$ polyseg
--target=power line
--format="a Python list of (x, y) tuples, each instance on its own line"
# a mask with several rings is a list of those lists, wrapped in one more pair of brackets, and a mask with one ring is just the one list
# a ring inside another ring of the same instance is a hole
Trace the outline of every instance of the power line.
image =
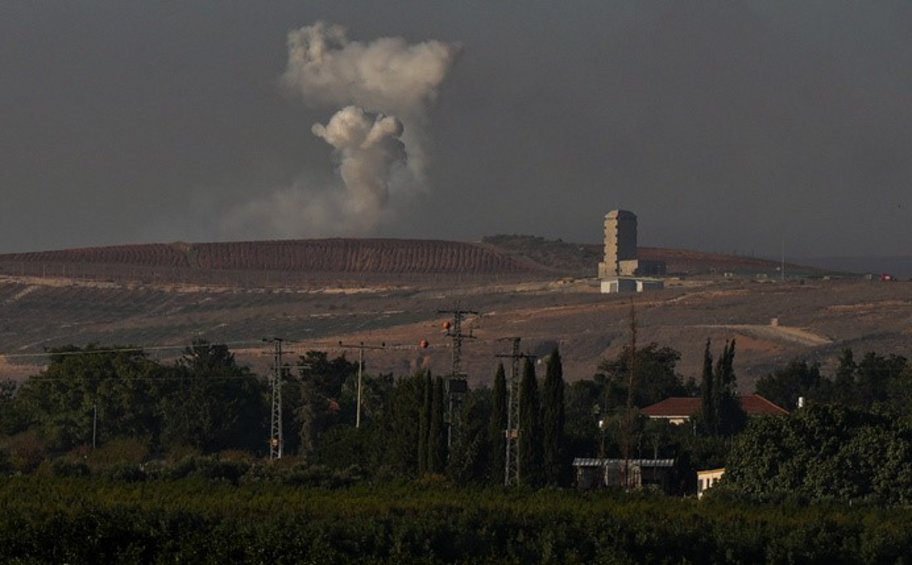
[[(35, 357), (68, 356), (100, 354), (138, 352), (162, 350), (175, 350), (192, 349), (201, 345), (196, 344), (176, 344), (172, 345), (159, 345), (114, 347), (98, 349), (65, 350), (57, 352), (48, 350), (42, 352), (26, 353), (0, 353), (0, 357), (5, 358), (24, 358)], [(236, 341), (234, 342), (207, 342), (204, 346), (209, 346), (222, 345), (226, 346), (235, 345), (251, 345), (258, 344), (261, 342), (247, 341)]]

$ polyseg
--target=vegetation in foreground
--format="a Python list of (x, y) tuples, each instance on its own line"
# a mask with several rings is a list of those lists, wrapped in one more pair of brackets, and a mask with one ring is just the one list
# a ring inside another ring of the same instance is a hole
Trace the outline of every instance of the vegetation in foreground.
[(186, 479), (135, 483), (84, 478), (27, 477), (6, 478), (0, 484), (0, 547), (7, 562), (243, 562), (310, 563), (375, 562), (633, 563), (894, 562), (912, 559), (912, 510), (853, 506), (757, 505), (722, 498), (700, 501), (634, 494), (456, 488), (432, 481), (407, 485), (365, 485), (336, 489), (299, 487), (263, 478), (235, 485), (225, 480)]

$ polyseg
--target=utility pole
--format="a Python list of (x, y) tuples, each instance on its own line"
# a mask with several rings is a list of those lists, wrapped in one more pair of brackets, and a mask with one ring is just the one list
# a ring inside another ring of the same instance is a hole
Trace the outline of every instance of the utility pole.
[(362, 382), (364, 349), (377, 350), (385, 349), (385, 342), (378, 346), (366, 345), (362, 341), (358, 345), (344, 344), (340, 340), (338, 345), (342, 348), (357, 348), (359, 352), (358, 370), (357, 389), (356, 420), (356, 428), (360, 428), (362, 399)]
[(270, 460), (282, 459), (283, 454), (283, 433), (282, 410), (282, 378), (284, 370), (282, 358), (283, 356), (283, 345), (284, 339), (275, 337), (270, 340), (263, 339), (266, 341), (272, 341), (274, 346), (274, 367), (272, 385), (271, 429), (269, 442)]
[(520, 392), (519, 394), (520, 382), (520, 361), (527, 358), (532, 360), (535, 356), (523, 354), (520, 350), (521, 337), (500, 338), (498, 341), (512, 341), (511, 354), (498, 354), (494, 357), (511, 359), (511, 369), (508, 392), (507, 428), (505, 432), (505, 467), (504, 486), (512, 486), (519, 484), (520, 472), (520, 462), (518, 458), (518, 445)]
[(637, 380), (636, 376), (637, 338), (638, 327), (634, 300), (631, 300), (629, 323), (630, 333), (628, 376), (628, 387), (626, 403), (626, 409), (623, 422), (622, 448), (623, 467), (621, 473), (621, 477), (623, 481), (623, 488), (628, 489), (629, 485), (630, 451), (633, 419), (634, 401), (636, 393)]
[(463, 396), (467, 391), (467, 385), (466, 374), (462, 372), (461, 364), (462, 354), (462, 344), (464, 339), (476, 339), (470, 332), (465, 335), (462, 331), (462, 323), (467, 315), (478, 315), (479, 311), (463, 310), (457, 305), (453, 310), (438, 310), (437, 314), (452, 314), (453, 322), (445, 322), (446, 336), (452, 338), (452, 370), (446, 384), (447, 404), (447, 448), (451, 447), (460, 430), (460, 425), (458, 413), (458, 409), (461, 404)]

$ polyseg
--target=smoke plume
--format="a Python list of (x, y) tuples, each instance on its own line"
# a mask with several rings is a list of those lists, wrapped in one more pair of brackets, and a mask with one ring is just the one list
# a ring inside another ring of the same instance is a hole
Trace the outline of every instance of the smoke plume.
[(391, 191), (401, 198), (424, 186), (428, 151), (427, 112), (458, 52), (457, 46), (436, 41), (409, 44), (402, 38), (381, 38), (369, 43), (350, 41), (343, 27), (318, 22), (288, 33), (288, 65), (279, 82), (283, 89), (314, 109), (338, 109), (326, 124), (313, 124), (311, 131), (332, 146), (344, 187), (321, 187), (302, 182), (273, 194), (265, 200), (251, 202), (229, 215), (226, 225), (232, 230), (246, 223), (269, 226), (272, 233), (288, 237), (307, 235), (361, 235), (374, 232), (391, 214)]

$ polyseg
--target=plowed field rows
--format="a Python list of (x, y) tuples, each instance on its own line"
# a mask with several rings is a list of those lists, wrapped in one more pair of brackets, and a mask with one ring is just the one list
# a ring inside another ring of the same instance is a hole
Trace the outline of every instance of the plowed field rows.
[(5, 264), (12, 273), (14, 265), (48, 264), (54, 275), (65, 275), (63, 265), (125, 265), (149, 268), (219, 270), (349, 273), (430, 274), (438, 273), (491, 274), (519, 273), (543, 270), (542, 266), (530, 261), (514, 257), (489, 247), (472, 243), (424, 240), (369, 239), (362, 240), (341, 239), (303, 240), (190, 244), (157, 244), (120, 246), (0, 255), (0, 265)]

